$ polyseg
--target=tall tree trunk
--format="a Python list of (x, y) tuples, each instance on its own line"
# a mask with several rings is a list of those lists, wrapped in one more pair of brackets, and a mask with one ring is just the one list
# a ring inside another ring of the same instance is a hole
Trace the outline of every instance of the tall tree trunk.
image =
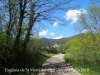
[(23, 48), (24, 46), (23, 50), (27, 49), (27, 45), (29, 41), (30, 35), (30, 33), (34, 24), (33, 20), (34, 16), (34, 4), (31, 0), (30, 2), (30, 17), (28, 26), (29, 26), (27, 30), (27, 35), (26, 33), (25, 39), (23, 43)]
[(8, 5), (9, 3), (8, 7), (9, 5), (9, 21), (6, 32), (6, 44), (7, 44), (11, 36), (10, 35), (12, 27), (12, 6), (10, 0), (9, 1)]
[(22, 25), (24, 17), (26, 5), (27, 4), (27, 0), (24, 0), (24, 3), (23, 0), (20, 0), (19, 7), (20, 5), (20, 14), (19, 23), (16, 36), (14, 44), (14, 48), (18, 50), (19, 48), (20, 39), (22, 30)]

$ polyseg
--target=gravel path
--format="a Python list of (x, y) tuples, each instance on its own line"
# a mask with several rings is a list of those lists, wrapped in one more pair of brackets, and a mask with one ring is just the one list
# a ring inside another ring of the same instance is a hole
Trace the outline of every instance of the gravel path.
[(59, 54), (54, 56), (53, 56), (46, 61), (43, 65), (42, 70), (37, 74), (40, 75), (81, 75), (81, 74), (77, 72), (74, 68), (67, 63), (65, 62), (63, 58), (64, 54)]

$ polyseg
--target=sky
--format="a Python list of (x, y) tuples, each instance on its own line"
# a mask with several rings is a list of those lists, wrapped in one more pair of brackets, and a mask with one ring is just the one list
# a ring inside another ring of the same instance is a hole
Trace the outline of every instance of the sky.
[[(67, 21), (70, 21), (68, 25), (64, 26), (59, 25), (59, 21), (56, 21), (52, 24), (54, 25), (47, 25), (45, 29), (42, 29), (39, 33), (39, 37), (42, 38), (43, 37), (51, 39), (56, 39), (67, 38), (75, 35), (79, 33), (78, 31), (77, 33), (74, 27), (75, 24), (78, 20), (77, 16), (76, 18), (77, 14), (85, 13), (88, 11), (86, 11), (90, 2), (88, 1), (90, 0), (80, 0), (80, 4), (81, 6), (79, 8), (71, 10), (70, 8), (68, 11), (67, 11), (60, 13), (62, 12), (56, 12), (56, 15), (60, 15), (61, 18), (65, 18), (67, 23)], [(86, 30), (82, 31), (84, 34), (85, 31)]]
[[(68, 11), (61, 12), (57, 11), (55, 11), (57, 12), (53, 14), (56, 15), (61, 18), (64, 18), (66, 21), (67, 24), (67, 21), (71, 21), (65, 26), (61, 26), (59, 23), (59, 21), (56, 21), (52, 24), (50, 24), (45, 22), (46, 25), (45, 28), (41, 29), (38, 34), (39, 34), (39, 36), (40, 38), (45, 37), (45, 38), (54, 39), (67, 38), (75, 35), (79, 33), (80, 32), (75, 32), (78, 30), (75, 30), (74, 26), (77, 21), (78, 21), (77, 14), (85, 13), (88, 11), (86, 11), (90, 2), (88, 1), (90, 0), (76, 0), (81, 2), (77, 2), (75, 3), (80, 3), (80, 7), (76, 9), (71, 10), (70, 8)], [(84, 34), (85, 31), (86, 30), (82, 31)], [(1, 6), (1, 2), (0, 4)]]

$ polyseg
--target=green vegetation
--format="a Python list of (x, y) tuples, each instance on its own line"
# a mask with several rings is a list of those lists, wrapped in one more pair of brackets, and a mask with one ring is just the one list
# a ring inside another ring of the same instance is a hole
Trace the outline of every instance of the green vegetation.
[(66, 46), (64, 45), (58, 45), (56, 44), (52, 46), (42, 46), (41, 51), (47, 53), (54, 53), (52, 54), (65, 53), (66, 51)]
[(35, 58), (36, 58), (34, 62), (33, 61), (35, 68), (39, 68), (42, 67), (42, 66), (46, 60), (52, 56), (56, 55), (55, 54), (49, 53), (50, 54), (46, 53), (41, 53), (35, 56)]
[[(76, 39), (71, 38), (65, 45), (64, 43), (69, 39), (63, 38), (65, 39), (54, 40), (50, 40), (49, 44), (47, 38), (46, 40), (43, 44), (43, 39), (35, 38), (35, 37), (38, 33), (42, 25), (44, 28), (44, 24), (43, 23), (47, 22), (51, 24), (52, 22), (52, 25), (55, 21), (59, 21), (60, 26), (61, 25), (66, 24), (64, 20), (57, 17), (50, 13), (54, 13), (57, 10), (61, 11), (68, 10), (68, 8), (76, 8), (76, 6), (72, 6), (73, 3), (70, 3), (75, 0), (56, 0), (56, 2), (53, 0), (2, 0), (0, 3), (1, 4), (0, 7), (0, 74), (3, 75), (29, 75), (25, 72), (21, 73), (17, 72), (5, 72), (5, 68), (11, 69), (11, 68), (15, 69), (28, 68), (37, 68), (41, 67), (44, 62), (50, 57), (55, 54), (48, 54), (51, 53), (65, 53), (66, 51), (65, 60), (69, 62), (74, 66), (77, 67), (81, 68), (80, 67), (88, 68), (90, 69), (89, 74), (92, 75), (92, 74), (97, 75), (100, 73), (99, 69), (100, 69), (100, 24), (100, 6), (93, 5), (88, 7), (88, 14), (83, 14), (79, 15), (79, 21), (76, 26), (82, 30), (86, 30), (89, 32), (88, 33), (80, 38), (74, 38)], [(57, 42), (57, 44), (54, 48), (54, 46)], [(85, 72), (81, 72), (85, 75), (87, 75), (83, 73)], [(72, 5), (67, 5), (70, 4)]]
[(66, 41), (67, 41), (74, 38), (79, 37), (81, 37), (85, 34), (81, 33), (67, 38), (55, 39), (42, 38), (41, 37), (42, 43), (42, 45), (45, 46), (51, 46), (57, 44), (58, 45), (62, 45), (66, 43)]
[(41, 38), (42, 42), (42, 45), (45, 46), (51, 46), (57, 44), (59, 45), (60, 43), (60, 45), (63, 44), (68, 40), (69, 40), (69, 38), (65, 38), (57, 39), (51, 39), (45, 38)]
[[(73, 0), (69, 1), (64, 1), (66, 0), (59, 1), (59, 0), (55, 2), (54, 0), (3, 0), (1, 1), (0, 2), (0, 37), (0, 74), (3, 75), (17, 75), (20, 73), (18, 72), (5, 72), (5, 68), (12, 69), (30, 68), (36, 68), (40, 67), (49, 56), (44, 54), (41, 54), (42, 50), (42, 40), (37, 38), (38, 31), (39, 33), (40, 28), (44, 28), (45, 22), (54, 23), (56, 21), (61, 20), (57, 17), (56, 17), (50, 13), (57, 11), (55, 10), (59, 10), (64, 11), (65, 9), (73, 7), (73, 6), (62, 7), (62, 5), (67, 5), (71, 3), (69, 2), (73, 2)], [(21, 75), (23, 74), (25, 75), (24, 71), (23, 73), (19, 74)], [(64, 24), (63, 20), (61, 23), (62, 24)], [(39, 62), (42, 61), (44, 62)]]
[(92, 5), (90, 6), (89, 6), (88, 10), (88, 14), (84, 15), (86, 14), (81, 14), (79, 18), (80, 18), (80, 20), (77, 26), (81, 28), (83, 30), (87, 30), (88, 32), (84, 34), (84, 36), (77, 38), (72, 39), (67, 42), (66, 45), (67, 49), (66, 50), (66, 56), (65, 54), (64, 59), (67, 60), (65, 61), (69, 63), (81, 73), (83, 74), (81, 75), (100, 75), (100, 31), (99, 27), (100, 29), (100, 23), (99, 25), (100, 19), (99, 21), (100, 15), (99, 17), (100, 13), (100, 6)]
[[(91, 34), (85, 34), (84, 37), (80, 38), (76, 38), (67, 42), (66, 45), (67, 46), (66, 55), (65, 54), (64, 58), (66, 61), (67, 62), (71, 64), (74, 68), (81, 70), (81, 68), (88, 69), (90, 70), (88, 71), (78, 71), (82, 73), (82, 75), (99, 75), (100, 73), (99, 69), (100, 71), (100, 52), (99, 45), (92, 36), (89, 35)], [(99, 40), (100, 35), (96, 35), (95, 33), (95, 35), (98, 39), (99, 41), (100, 39)]]
[[(99, 75), (100, 74), (100, 70), (99, 72), (100, 68), (99, 65), (95, 66), (91, 65), (88, 63), (83, 63), (83, 62), (79, 60), (70, 59), (68, 58), (72, 55), (66, 54), (64, 57), (64, 58), (66, 61), (66, 62), (70, 63), (70, 65), (74, 67), (77, 71), (83, 75)], [(78, 58), (77, 57), (77, 59), (78, 59)]]

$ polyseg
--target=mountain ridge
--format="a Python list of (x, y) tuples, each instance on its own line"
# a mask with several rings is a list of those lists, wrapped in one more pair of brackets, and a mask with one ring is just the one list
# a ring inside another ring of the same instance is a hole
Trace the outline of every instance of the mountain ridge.
[(75, 38), (81, 37), (85, 34), (82, 33), (80, 34), (79, 34), (66, 38), (56, 39), (52, 39), (44, 38), (46, 37), (41, 38), (42, 42), (42, 45), (46, 46), (50, 46), (56, 44), (64, 44), (69, 40)]

